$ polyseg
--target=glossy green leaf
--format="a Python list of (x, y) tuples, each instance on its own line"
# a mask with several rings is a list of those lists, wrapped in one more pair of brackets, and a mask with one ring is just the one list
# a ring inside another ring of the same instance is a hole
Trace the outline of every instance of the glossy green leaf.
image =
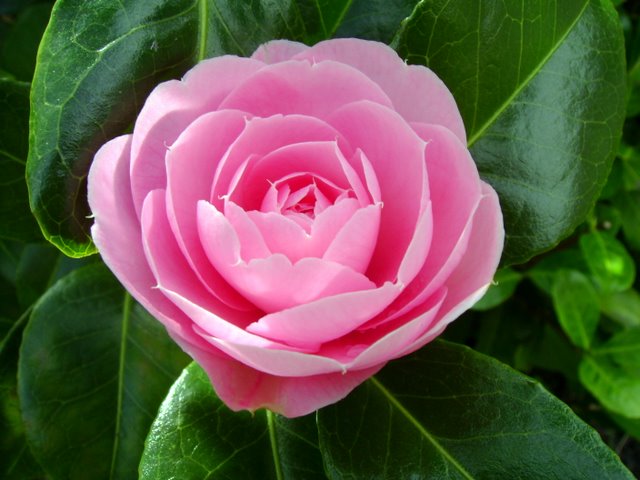
[(580, 237), (580, 248), (593, 277), (597, 285), (605, 292), (620, 292), (628, 289), (632, 286), (635, 279), (635, 265), (634, 261), (621, 243), (613, 237), (607, 234), (595, 231)]
[(221, 479), (265, 480), (270, 479), (324, 479), (318, 446), (314, 415), (290, 421), (262, 409), (253, 415), (247, 412), (233, 413), (217, 398), (205, 373), (197, 364), (193, 363), (187, 368), (171, 389), (161, 408), (149, 434), (140, 466), (140, 480), (148, 480), (174, 478), (185, 480), (206, 478), (210, 480)]
[(490, 309), (495, 307), (507, 300), (513, 294), (523, 275), (513, 269), (505, 268), (499, 270), (496, 274), (491, 285), (485, 295), (473, 307), (474, 310), (482, 311)]
[(389, 44), (400, 27), (402, 21), (410, 15), (418, 1), (414, 0), (351, 0), (345, 3), (350, 5), (343, 18), (336, 32), (336, 37), (355, 37), (378, 41)]
[(600, 303), (602, 312), (610, 318), (626, 327), (640, 327), (640, 293), (635, 290), (632, 289), (622, 292), (604, 295), (600, 296)]
[(162, 326), (133, 302), (103, 265), (95, 264), (76, 270), (56, 283), (36, 305), (24, 334), (19, 363), (19, 396), (28, 440), (37, 459), (54, 479), (119, 478), (135, 478), (145, 436), (161, 401), (173, 381), (186, 363), (186, 357), (167, 336)]
[(253, 2), (238, 2), (234, 0), (157, 0), (152, 2), (104, 0), (58, 0), (52, 12), (51, 19), (42, 41), (33, 82), (30, 147), (27, 167), (31, 206), (47, 238), (70, 256), (84, 256), (95, 251), (88, 234), (90, 222), (86, 196), (86, 175), (94, 154), (104, 142), (129, 128), (149, 92), (157, 83), (170, 77), (178, 77), (199, 60), (227, 53), (249, 55), (261, 43), (276, 38), (316, 41), (336, 31), (350, 3), (343, 0), (326, 0), (319, 2), (308, 0), (261, 0)]
[(28, 143), (29, 95), (29, 85), (25, 83), (0, 79), (0, 238), (22, 241), (32, 241), (42, 237), (29, 208), (27, 188), (25, 177), (25, 165), (27, 157)]
[(535, 381), (490, 358), (459, 345), (436, 341), (414, 355), (391, 363), (374, 378), (357, 389), (342, 402), (318, 411), (319, 438), (329, 478), (336, 479), (463, 479), (506, 478), (529, 479), (563, 478), (604, 479), (633, 479), (632, 475), (601, 440), (597, 433), (585, 424), (565, 405), (547, 392)]
[(640, 371), (632, 372), (617, 365), (607, 356), (601, 355), (597, 356), (585, 356), (579, 367), (579, 376), (582, 383), (598, 400), (604, 407), (611, 411), (633, 419), (640, 418)]
[(469, 147), (483, 177), (497, 189), (503, 209), (507, 236), (503, 264), (518, 263), (554, 246), (584, 220), (606, 180), (620, 136), (626, 99), (623, 37), (617, 15), (609, 0), (543, 0), (532, 2), (513, 0), (463, 0), (455, 2), (433, 0), (420, 3), (395, 40), (398, 51), (412, 63), (426, 64), (438, 74), (452, 91), (461, 110), (467, 131)]
[(600, 307), (597, 294), (589, 279), (580, 272), (572, 270), (561, 270), (557, 275), (551, 290), (553, 305), (560, 324), (567, 335), (576, 346), (586, 349), (590, 347), (599, 322), (600, 312)]

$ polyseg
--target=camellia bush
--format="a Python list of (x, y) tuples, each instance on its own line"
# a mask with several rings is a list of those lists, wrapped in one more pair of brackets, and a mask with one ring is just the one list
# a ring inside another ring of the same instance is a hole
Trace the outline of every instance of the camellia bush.
[(0, 11), (0, 479), (22, 479), (631, 479), (640, 474), (640, 296), (636, 274), (640, 247), (640, 4), (631, 0), (349, 0), (57, 0), (3, 0)]

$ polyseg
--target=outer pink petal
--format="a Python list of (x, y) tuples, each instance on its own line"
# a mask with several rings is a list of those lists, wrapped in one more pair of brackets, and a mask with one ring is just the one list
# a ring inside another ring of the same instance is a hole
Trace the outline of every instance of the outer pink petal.
[(301, 43), (287, 40), (274, 40), (261, 45), (250, 57), (268, 64), (272, 64), (282, 62), (290, 59), (295, 55), (307, 50), (309, 47)]
[(324, 119), (341, 106), (358, 100), (368, 100), (391, 108), (391, 102), (378, 85), (356, 69), (344, 64), (330, 61), (314, 64), (304, 61), (287, 61), (264, 67), (241, 84), (221, 103), (220, 108), (238, 109), (249, 112), (257, 116), (266, 117), (276, 114), (302, 114)]
[(164, 157), (167, 149), (190, 123), (202, 114), (216, 110), (222, 101), (233, 88), (264, 66), (262, 62), (252, 59), (229, 56), (223, 56), (203, 61), (190, 70), (181, 81), (172, 80), (161, 84), (152, 91), (137, 119), (133, 134), (131, 173), (133, 198), (136, 211), (139, 215), (144, 197), (151, 190), (166, 187), (166, 181)]
[(339, 401), (358, 385), (379, 371), (383, 365), (378, 365), (371, 368), (344, 373), (333, 373), (300, 377), (283, 377), (266, 374), (255, 370), (222, 354), (219, 354), (189, 346), (188, 351), (206, 371), (218, 396), (234, 411), (247, 410), (254, 411), (260, 408), (265, 408), (291, 418), (305, 415), (325, 406)]
[(427, 67), (412, 65), (406, 65), (393, 49), (381, 43), (350, 38), (352, 39), (335, 39), (319, 43), (297, 54), (293, 59), (305, 59), (317, 62), (332, 60), (344, 63), (355, 67), (381, 86), (393, 103), (395, 109), (407, 120), (441, 125), (452, 131), (462, 142), (466, 144), (466, 135), (463, 122), (453, 96), (441, 80)]
[(140, 225), (132, 202), (129, 177), (129, 160), (131, 136), (127, 135), (112, 139), (97, 152), (89, 173), (88, 184), (88, 198), (95, 220), (92, 230), (93, 239), (104, 261), (124, 286), (149, 312), (166, 326), (174, 337), (187, 339), (191, 343), (206, 345), (192, 330), (190, 320), (155, 287), (157, 283), (146, 261), (142, 244)]
[(414, 124), (414, 128), (427, 143), (426, 150), (426, 159), (429, 178), (433, 217), (433, 235), (428, 256), (417, 275), (390, 309), (394, 311), (385, 312), (396, 317), (414, 308), (440, 287), (459, 262), (467, 246), (474, 214), (481, 198), (482, 184), (474, 162), (465, 146), (449, 131), (443, 127), (434, 125)]
[(427, 171), (424, 155), (426, 143), (418, 137), (411, 127), (394, 111), (372, 102), (364, 101), (350, 104), (334, 112), (329, 121), (345, 138), (354, 147), (360, 148), (368, 159), (378, 180), (383, 204), (379, 238), (367, 273), (372, 280), (379, 284), (388, 280), (395, 280), (406, 251), (414, 235), (421, 214), (429, 195), (426, 179)]
[(210, 192), (216, 166), (228, 147), (244, 129), (246, 116), (243, 112), (227, 110), (205, 114), (188, 126), (167, 153), (166, 165), (167, 175), (167, 212), (170, 224), (182, 253), (186, 258), (190, 267), (211, 293), (222, 301), (235, 308), (249, 310), (254, 308), (232, 288), (209, 263), (199, 240), (197, 228), (197, 200), (208, 199)]
[(390, 283), (386, 283), (379, 288), (345, 293), (324, 298), (268, 315), (247, 327), (248, 331), (292, 345), (307, 345), (327, 342), (338, 338), (358, 328), (364, 323), (378, 314), (396, 298), (400, 290), (400, 286)]
[(445, 283), (448, 290), (448, 294), (440, 310), (438, 318), (425, 334), (410, 345), (402, 354), (406, 354), (416, 350), (440, 334), (449, 323), (454, 320), (482, 297), (488, 288), (498, 266), (504, 243), (504, 235), (503, 220), (498, 198), (494, 190), (488, 184), (482, 184), (483, 195), (482, 200), (473, 220), (473, 227), (467, 249), (459, 264), (449, 277)]

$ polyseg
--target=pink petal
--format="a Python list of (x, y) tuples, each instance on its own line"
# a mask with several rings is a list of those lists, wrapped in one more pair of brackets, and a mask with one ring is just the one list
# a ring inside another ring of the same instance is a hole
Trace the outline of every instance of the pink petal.
[(364, 273), (368, 266), (378, 238), (381, 210), (381, 203), (362, 208), (355, 212), (337, 233), (322, 257), (325, 260), (348, 266), (354, 271)]
[(136, 121), (133, 134), (131, 173), (133, 198), (136, 211), (139, 215), (144, 198), (149, 191), (160, 188), (166, 188), (165, 164), (164, 159), (167, 149), (190, 123), (202, 114), (216, 110), (222, 101), (233, 88), (264, 66), (262, 62), (252, 59), (229, 56), (222, 56), (203, 61), (190, 70), (181, 81), (172, 80), (161, 84), (152, 91), (147, 100)]
[(433, 216), (433, 234), (430, 248), (427, 258), (417, 275), (394, 304), (391, 311), (387, 312), (395, 317), (412, 309), (427, 299), (431, 294), (442, 286), (451, 272), (455, 269), (466, 250), (473, 221), (474, 213), (480, 202), (482, 186), (476, 167), (466, 147), (449, 131), (443, 127), (432, 125), (414, 124), (414, 128), (428, 144), (426, 148), (426, 158), (429, 177)]
[(88, 200), (95, 219), (92, 229), (92, 237), (101, 254), (103, 260), (123, 285), (150, 313), (167, 327), (174, 337), (186, 339), (190, 342), (200, 345), (206, 344), (192, 330), (190, 320), (155, 287), (157, 283), (146, 261), (142, 244), (140, 225), (132, 202), (129, 177), (129, 164), (131, 141), (131, 135), (125, 135), (114, 139), (107, 143), (97, 152), (89, 173), (88, 184)]
[(344, 189), (348, 188), (349, 184), (344, 174), (340, 159), (338, 158), (339, 150), (335, 141), (310, 141), (312, 142), (295, 143), (282, 146), (261, 157), (253, 156), (245, 165), (241, 172), (233, 181), (233, 189), (228, 192), (228, 199), (247, 210), (259, 210), (272, 184), (292, 174), (304, 173), (318, 177), (339, 188)]
[[(237, 236), (240, 244), (240, 258), (246, 262), (255, 258), (264, 258), (271, 255), (272, 251), (267, 244), (261, 231), (254, 221), (248, 215), (245, 211), (232, 202), (225, 202), (225, 210), (224, 215), (231, 225)], [(296, 224), (295, 227), (301, 230)], [(279, 214), (277, 218), (282, 218)], [(290, 240), (295, 237), (289, 237)]]
[(229, 146), (244, 129), (247, 114), (238, 111), (224, 110), (203, 115), (186, 128), (167, 153), (166, 165), (167, 175), (167, 211), (170, 223), (182, 253), (186, 258), (190, 267), (211, 293), (233, 308), (248, 310), (254, 308), (234, 290), (227, 283), (209, 263), (199, 240), (197, 229), (197, 201), (209, 197), (216, 166)]
[(253, 118), (249, 119), (243, 132), (229, 149), (227, 153), (221, 161), (216, 172), (210, 197), (210, 202), (222, 211), (223, 199), (229, 192), (232, 181), (238, 170), (250, 157), (255, 156), (261, 157), (283, 146), (305, 142), (320, 142), (324, 141), (333, 142), (340, 138), (340, 134), (333, 128), (326, 123), (318, 119), (297, 115), (283, 116), (278, 115), (267, 118)]
[(142, 209), (141, 222), (145, 255), (161, 290), (173, 291), (187, 298), (217, 316), (242, 328), (258, 316), (258, 312), (245, 312), (230, 307), (211, 294), (202, 284), (198, 277), (189, 265), (178, 246), (166, 216), (165, 190), (155, 190), (147, 195)]
[(504, 243), (504, 234), (503, 221), (498, 198), (494, 190), (488, 185), (483, 182), (482, 187), (483, 196), (480, 205), (473, 218), (473, 227), (467, 249), (459, 264), (446, 281), (448, 294), (440, 310), (437, 320), (428, 332), (411, 344), (402, 354), (406, 354), (416, 350), (440, 334), (449, 323), (454, 320), (482, 297), (488, 288), (498, 266)]
[(309, 414), (313, 411), (340, 400), (361, 383), (379, 371), (383, 365), (378, 365), (372, 368), (344, 373), (341, 372), (300, 377), (284, 377), (265, 374), (223, 355), (189, 346), (188, 353), (200, 363), (208, 375), (218, 396), (234, 411), (247, 410), (254, 411), (260, 408), (265, 408), (291, 418)]
[(267, 64), (272, 64), (282, 62), (288, 60), (295, 55), (307, 50), (309, 47), (301, 43), (287, 40), (273, 40), (259, 46), (257, 50), (251, 55), (251, 58), (261, 61)]
[(348, 370), (366, 368), (399, 357), (404, 350), (427, 331), (438, 313), (446, 297), (446, 289), (441, 289), (419, 308), (409, 313), (412, 318), (402, 318), (380, 330), (388, 332), (382, 337), (376, 330), (368, 332), (372, 339), (365, 339), (367, 347), (347, 366)]
[[(328, 296), (354, 291), (370, 289), (376, 286), (363, 275), (341, 265), (316, 258), (305, 258), (294, 264), (282, 254), (277, 254), (261, 259), (254, 259), (245, 264), (239, 257), (239, 241), (227, 219), (211, 205), (200, 201), (198, 214), (200, 238), (210, 261), (227, 281), (231, 284), (245, 297), (264, 311), (273, 312), (310, 302)], [(317, 344), (313, 341), (306, 343)]]
[(372, 280), (379, 284), (389, 280), (395, 280), (402, 260), (414, 234), (421, 212), (430, 195), (426, 187), (425, 142), (419, 138), (410, 126), (394, 111), (372, 102), (363, 101), (348, 105), (336, 111), (329, 121), (344, 137), (353, 146), (361, 149), (371, 164), (379, 183), (383, 205), (380, 224), (380, 235), (367, 273)]
[(293, 345), (298, 345), (302, 346), (327, 342), (342, 336), (354, 330), (379, 313), (396, 298), (400, 290), (398, 286), (391, 283), (386, 283), (380, 287), (372, 289), (345, 293), (323, 298), (262, 317), (259, 321), (248, 326), (247, 330), (257, 334)]
[(429, 69), (422, 66), (408, 65), (389, 47), (380, 43), (351, 38), (349, 39), (335, 39), (319, 43), (297, 54), (293, 59), (305, 59), (317, 62), (333, 60), (347, 64), (359, 70), (379, 85), (391, 100), (396, 111), (408, 121), (412, 121), (442, 125), (452, 131), (466, 145), (466, 135), (464, 125), (454, 98), (442, 81)]
[(221, 103), (220, 108), (240, 109), (261, 117), (266, 117), (277, 114), (302, 114), (324, 119), (341, 106), (358, 100), (368, 100), (391, 108), (391, 102), (379, 86), (358, 70), (347, 65), (330, 61), (318, 63), (303, 61), (287, 61), (264, 67), (241, 84)]

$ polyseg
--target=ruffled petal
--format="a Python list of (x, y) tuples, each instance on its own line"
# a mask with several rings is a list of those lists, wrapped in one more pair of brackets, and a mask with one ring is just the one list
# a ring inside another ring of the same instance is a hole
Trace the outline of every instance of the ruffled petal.
[(356, 329), (379, 313), (395, 299), (400, 291), (400, 286), (390, 283), (386, 283), (380, 287), (367, 290), (350, 292), (323, 298), (264, 316), (259, 321), (248, 326), (247, 330), (260, 335), (295, 346), (303, 346), (327, 342), (334, 340)]
[(367, 273), (370, 278), (379, 284), (389, 280), (395, 281), (406, 251), (413, 237), (421, 214), (429, 197), (425, 159), (425, 143), (396, 112), (380, 105), (366, 101), (349, 104), (333, 113), (329, 121), (345, 138), (351, 145), (356, 146), (364, 152), (374, 171), (380, 188), (380, 194), (383, 204), (380, 223), (380, 234)]
[(427, 67), (405, 64), (393, 49), (381, 43), (351, 38), (349, 39), (337, 39), (321, 42), (308, 49), (304, 49), (292, 59), (305, 59), (317, 62), (328, 60), (342, 62), (359, 70), (379, 85), (390, 98), (396, 111), (408, 121), (413, 121), (441, 125), (452, 131), (465, 144), (466, 136), (464, 125), (454, 98), (443, 82)]
[(272, 64), (282, 62), (290, 59), (295, 55), (300, 53), (309, 48), (308, 46), (302, 43), (288, 40), (273, 40), (259, 46), (250, 58), (252, 58), (263, 62), (267, 64)]
[(244, 129), (247, 116), (243, 111), (223, 110), (206, 114), (200, 117), (185, 129), (167, 153), (166, 163), (167, 177), (167, 213), (170, 224), (182, 253), (188, 262), (190, 270), (194, 271), (200, 280), (213, 295), (230, 306), (238, 309), (249, 310), (254, 308), (232, 288), (209, 263), (199, 240), (197, 228), (197, 201), (208, 199), (217, 165), (229, 146)]
[(92, 231), (93, 240), (98, 248), (105, 263), (129, 292), (156, 318), (165, 325), (174, 337), (188, 339), (189, 342), (199, 345), (207, 345), (192, 330), (190, 320), (156, 288), (157, 282), (148, 265), (143, 251), (140, 224), (133, 205), (130, 188), (129, 167), (131, 136), (125, 135), (114, 139), (107, 143), (97, 152), (89, 173), (88, 184), (88, 200), (95, 219)]
[(263, 407), (290, 418), (306, 415), (318, 409), (340, 400), (361, 383), (379, 371), (384, 364), (361, 370), (297, 377), (283, 377), (266, 374), (245, 365), (223, 354), (188, 346), (186, 350), (206, 371), (219, 398), (234, 411), (247, 410), (254, 411)]
[(147, 99), (136, 121), (133, 133), (131, 172), (131, 180), (133, 199), (136, 210), (139, 216), (144, 198), (149, 191), (160, 188), (166, 188), (165, 157), (167, 149), (187, 126), (202, 114), (219, 109), (220, 102), (241, 82), (266, 65), (258, 60), (231, 56), (222, 56), (202, 61), (190, 70), (181, 81), (174, 80), (162, 83), (153, 90)]
[(300, 114), (325, 119), (340, 106), (361, 100), (368, 100), (388, 107), (392, 106), (391, 101), (378, 85), (357, 69), (341, 63), (330, 61), (315, 63), (304, 61), (287, 61), (266, 66), (238, 86), (221, 104), (220, 108), (240, 109), (261, 117), (267, 117), (277, 114)]

